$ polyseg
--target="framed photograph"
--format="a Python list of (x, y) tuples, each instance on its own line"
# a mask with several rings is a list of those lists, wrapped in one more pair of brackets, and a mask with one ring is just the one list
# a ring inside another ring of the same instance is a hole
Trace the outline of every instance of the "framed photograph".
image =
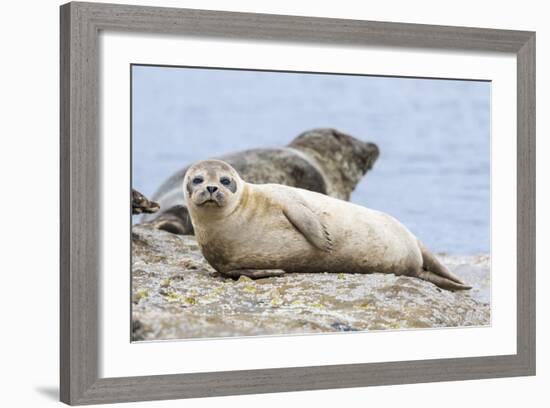
[(69, 3), (61, 7), (61, 401), (73, 405), (535, 375), (535, 32), (88, 3)]

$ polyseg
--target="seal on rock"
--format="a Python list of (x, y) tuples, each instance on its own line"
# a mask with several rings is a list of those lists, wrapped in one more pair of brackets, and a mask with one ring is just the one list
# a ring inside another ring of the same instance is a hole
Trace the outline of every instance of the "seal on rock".
[(159, 204), (146, 198), (143, 194), (136, 190), (132, 188), (131, 196), (132, 210), (132, 214), (153, 213), (157, 212), (160, 209)]
[(198, 243), (205, 258), (220, 273), (233, 277), (244, 275), (255, 278), (279, 275), (286, 272), (307, 272), (390, 273), (420, 278), (447, 290), (459, 290), (471, 288), (453, 274), (401, 223), (389, 215), (332, 197), (303, 189), (275, 184), (253, 184), (243, 181), (236, 170), (227, 163), (217, 160), (206, 160), (192, 165), (184, 176), (183, 189)]
[[(379, 149), (375, 144), (362, 141), (337, 130), (324, 128), (306, 131), (294, 139), (288, 146), (281, 148), (271, 148), (253, 149), (218, 157), (234, 167), (245, 181), (256, 184), (275, 183), (298, 187), (346, 200), (349, 200), (351, 193), (361, 179), (372, 167), (379, 155)], [(181, 186), (189, 167), (187, 167), (176, 173), (163, 183), (152, 198), (160, 204), (161, 210), (157, 214), (143, 217), (143, 222), (152, 222), (157, 228), (178, 234), (192, 234), (193, 230)]]

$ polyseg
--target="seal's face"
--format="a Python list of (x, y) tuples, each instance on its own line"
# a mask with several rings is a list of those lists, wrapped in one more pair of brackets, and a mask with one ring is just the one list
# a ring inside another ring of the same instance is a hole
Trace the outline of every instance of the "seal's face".
[(197, 208), (206, 209), (222, 209), (227, 207), (239, 194), (240, 178), (235, 170), (230, 166), (224, 162), (216, 160), (208, 160), (197, 163), (188, 169), (184, 181), (184, 187), (188, 202)]
[(289, 146), (305, 152), (312, 157), (320, 164), (331, 184), (340, 191), (332, 191), (329, 187), (327, 190), (328, 194), (347, 200), (359, 181), (372, 167), (379, 155), (379, 150), (376, 144), (365, 142), (337, 130), (325, 128), (321, 129), (314, 129), (303, 133), (293, 140)]
[(339, 162), (339, 166), (344, 162), (352, 162), (354, 166), (354, 170), (364, 174), (371, 169), (379, 154), (379, 150), (376, 144), (362, 141), (354, 137), (334, 129), (323, 128), (311, 130), (303, 133), (294, 140), (289, 146), (307, 148), (317, 151), (321, 156), (327, 160), (333, 160)]

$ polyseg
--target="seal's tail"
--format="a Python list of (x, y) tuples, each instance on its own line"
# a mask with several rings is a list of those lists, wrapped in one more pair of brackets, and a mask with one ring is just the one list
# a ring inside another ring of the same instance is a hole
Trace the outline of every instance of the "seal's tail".
[(423, 259), (423, 269), (419, 275), (420, 278), (433, 283), (442, 288), (448, 290), (467, 290), (473, 288), (466, 284), (446, 267), (420, 242), (419, 243)]
[(174, 234), (183, 235), (194, 235), (194, 230), (189, 213), (186, 207), (182, 205), (176, 205), (159, 214), (153, 221), (154, 227)]

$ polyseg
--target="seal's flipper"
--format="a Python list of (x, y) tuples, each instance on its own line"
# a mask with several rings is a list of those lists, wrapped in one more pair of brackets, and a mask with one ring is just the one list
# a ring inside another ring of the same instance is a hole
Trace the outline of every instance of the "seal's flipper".
[(421, 250), (423, 261), (423, 269), (435, 273), (435, 274), (454, 282), (461, 285), (467, 286), (462, 280), (455, 275), (434, 256), (419, 240), (418, 243)]
[(182, 220), (172, 219), (169, 220), (160, 218), (162, 219), (153, 223), (153, 226), (158, 229), (169, 232), (173, 234), (180, 235), (191, 235), (193, 231), (188, 232), (181, 221)]
[(454, 291), (455, 290), (468, 290), (473, 287), (467, 285), (458, 283), (449, 279), (436, 274), (430, 271), (422, 270), (417, 276), (422, 279), (430, 282), (443, 289)]
[(282, 276), (286, 272), (282, 270), (276, 270), (272, 269), (266, 270), (262, 270), (244, 269), (242, 270), (235, 270), (224, 272), (222, 274), (233, 279), (237, 279), (241, 276), (246, 276), (252, 279), (257, 279), (271, 277), (275, 277)]
[(158, 215), (153, 221), (153, 225), (158, 229), (164, 230), (171, 233), (181, 235), (193, 235), (194, 231), (190, 216), (189, 215), (187, 207), (183, 205), (174, 205)]
[(418, 242), (420, 248), (423, 260), (423, 270), (419, 273), (419, 277), (432, 283), (444, 289), (451, 290), (467, 290), (473, 288), (466, 284), (459, 278), (455, 275), (445, 266), (419, 241)]
[(295, 199), (290, 203), (285, 205), (283, 212), (286, 217), (290, 222), (312, 245), (321, 250), (328, 252), (333, 249), (333, 242), (327, 228), (319, 218), (306, 203), (299, 199)]

